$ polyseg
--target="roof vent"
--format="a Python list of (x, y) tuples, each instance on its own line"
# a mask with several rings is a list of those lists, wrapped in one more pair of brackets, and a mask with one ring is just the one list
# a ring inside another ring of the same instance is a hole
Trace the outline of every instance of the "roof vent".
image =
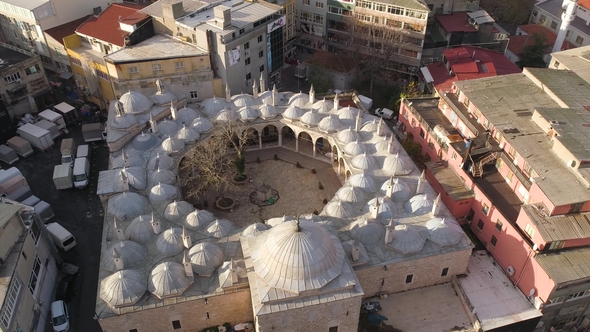
[(99, 6), (94, 8), (93, 9), (93, 15), (98, 16), (102, 11), (102, 10), (101, 6)]
[(551, 120), (550, 123), (552, 126), (555, 126), (560, 124), (560, 122), (556, 120)]

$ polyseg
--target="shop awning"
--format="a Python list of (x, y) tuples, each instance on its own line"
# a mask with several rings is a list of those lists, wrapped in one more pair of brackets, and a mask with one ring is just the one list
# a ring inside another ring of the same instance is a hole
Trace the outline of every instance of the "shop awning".
[(428, 83), (432, 83), (434, 80), (431, 74), (428, 69), (428, 67), (421, 67), (420, 70), (422, 73), (424, 77), (425, 82)]
[(73, 78), (73, 73), (69, 72), (64, 72), (60, 74), (60, 78), (65, 79), (66, 79), (66, 80), (71, 78), (72, 76)]

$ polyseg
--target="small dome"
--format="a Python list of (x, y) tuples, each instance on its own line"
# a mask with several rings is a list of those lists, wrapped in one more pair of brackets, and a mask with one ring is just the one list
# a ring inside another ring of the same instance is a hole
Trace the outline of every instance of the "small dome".
[(268, 230), (270, 228), (266, 225), (261, 223), (255, 223), (250, 225), (243, 230), (241, 234), (243, 236), (257, 236), (261, 234), (264, 231)]
[(332, 110), (334, 106), (332, 101), (326, 101), (325, 98), (322, 100), (317, 101), (313, 104), (312, 108), (317, 111), (321, 113), (328, 113)]
[(254, 99), (251, 95), (242, 93), (242, 94), (235, 95), (231, 97), (231, 99), (234, 105), (238, 108), (249, 106), (253, 106), (255, 103)]
[(194, 245), (189, 251), (189, 258), (192, 265), (193, 272), (200, 276), (209, 276), (220, 266), (221, 266), (224, 260), (224, 254), (220, 247), (213, 243), (208, 242), (205, 242)]
[(429, 213), (432, 211), (433, 201), (427, 194), (419, 194), (414, 196), (408, 200), (405, 204), (406, 211), (413, 214), (417, 215), (421, 215)]
[(166, 92), (160, 93), (161, 92), (157, 92), (150, 97), (150, 98), (154, 104), (159, 105), (164, 105), (169, 104), (172, 100), (176, 99), (176, 96), (170, 92)]
[(392, 190), (391, 199), (395, 202), (404, 202), (408, 200), (412, 196), (412, 192), (408, 184), (398, 178), (391, 178), (385, 181), (381, 187), (381, 190), (386, 193), (389, 186), (392, 186)]
[(156, 243), (156, 247), (160, 252), (168, 257), (177, 255), (183, 251), (184, 247), (182, 236), (182, 228), (172, 227), (159, 234)]
[(177, 197), (178, 193), (177, 187), (166, 183), (159, 183), (152, 187), (149, 194), (149, 199), (151, 203), (158, 203), (166, 201), (172, 200)]
[(146, 250), (144, 246), (136, 242), (132, 241), (121, 241), (109, 247), (103, 255), (103, 263), (105, 268), (110, 271), (113, 272), (117, 271), (113, 257), (115, 249), (123, 262), (125, 268), (133, 267), (139, 263), (144, 257), (146, 253)]
[(374, 145), (377, 152), (381, 152), (388, 151), (389, 149), (389, 145), (391, 141), (387, 136), (383, 136), (383, 139), (375, 143), (375, 145)]
[(156, 136), (152, 134), (142, 132), (142, 133), (134, 138), (131, 144), (131, 145), (135, 150), (140, 151), (145, 151), (154, 147), (158, 144), (158, 140)]
[(363, 153), (367, 151), (365, 145), (356, 140), (349, 143), (345, 145), (344, 149), (344, 153), (350, 156), (355, 156)]
[(111, 165), (111, 169), (114, 169), (126, 167), (144, 167), (145, 161), (141, 155), (133, 155), (129, 156), (123, 152), (115, 157), (111, 157), (110, 161)]
[(290, 106), (295, 106), (301, 108), (305, 107), (309, 102), (309, 96), (306, 94), (301, 92), (296, 94), (295, 94), (289, 98), (289, 102), (288, 102)]
[(270, 119), (274, 118), (279, 114), (275, 107), (269, 104), (262, 104), (264, 105), (260, 106), (259, 110), (263, 119)]
[(153, 101), (152, 101), (142, 94), (138, 92), (133, 91), (129, 91), (121, 96), (119, 100), (123, 105), (125, 113), (130, 114), (142, 114), (148, 112), (153, 104)]
[(311, 127), (315, 126), (322, 120), (323, 116), (319, 113), (315, 111), (311, 110), (303, 114), (300, 119), (301, 123)]
[(182, 108), (176, 111), (176, 122), (182, 124), (182, 123), (186, 123), (188, 124), (192, 123), (195, 119), (200, 117), (200, 113), (195, 110), (191, 108), (185, 107)]
[(230, 122), (236, 119), (237, 116), (236, 113), (228, 109), (223, 109), (225, 110), (220, 111), (217, 116), (215, 120), (219, 122)]
[(274, 227), (285, 222), (293, 220), (297, 220), (295, 216), (290, 216), (284, 215), (281, 217), (277, 217), (266, 220), (265, 224), (270, 227)]
[(342, 125), (338, 118), (332, 115), (328, 115), (330, 116), (325, 117), (319, 122), (318, 127), (321, 131), (331, 133), (335, 132), (340, 129)]
[(351, 237), (359, 241), (366, 246), (374, 246), (381, 243), (385, 240), (385, 227), (380, 223), (373, 220), (368, 220), (365, 218), (356, 221), (350, 226), (352, 226), (350, 230)]
[(318, 215), (311, 213), (309, 214), (300, 215), (299, 219), (301, 220), (299, 221), (305, 220), (311, 222), (320, 222), (322, 221), (320, 217)]
[(410, 174), (413, 168), (413, 162), (406, 158), (400, 156), (398, 152), (385, 158), (383, 169), (388, 175), (405, 175)]
[(438, 245), (442, 247), (451, 246), (458, 244), (463, 236), (463, 232), (459, 226), (443, 218), (433, 218), (427, 222), (425, 226), (428, 230), (429, 234), (429, 239)]
[(204, 100), (202, 104), (204, 110), (207, 115), (212, 117), (215, 116), (222, 110), (230, 107), (230, 105), (222, 98), (218, 98), (214, 96), (213, 98), (209, 98)]
[(132, 192), (125, 192), (113, 196), (108, 199), (108, 214), (122, 220), (125, 219), (129, 220), (139, 216), (142, 211), (146, 208), (148, 203), (146, 198), (139, 194)]
[(368, 156), (366, 152), (365, 153), (357, 155), (356, 156), (352, 158), (351, 163), (352, 166), (357, 169), (364, 170), (373, 170), (377, 168), (378, 167), (377, 162), (373, 156), (369, 155)]
[(175, 201), (169, 204), (168, 204), (164, 211), (164, 218), (169, 221), (177, 223), (181, 222), (188, 214), (194, 211), (194, 207), (189, 203), (185, 201)]
[(174, 165), (174, 161), (171, 157), (170, 158), (168, 153), (159, 153), (151, 159), (148, 164), (148, 169), (154, 170), (161, 169), (171, 169)]
[(369, 210), (373, 215), (375, 208), (377, 211), (377, 218), (381, 220), (388, 220), (392, 218), (397, 214), (397, 210), (393, 202), (387, 197), (377, 197), (379, 198), (374, 198), (370, 200), (367, 204), (369, 208)]
[[(149, 242), (153, 235), (155, 235), (152, 226), (152, 215), (140, 215), (131, 222), (127, 227), (125, 231), (125, 236), (129, 239), (136, 242), (141, 243), (145, 243)], [(162, 222), (156, 217), (155, 217), (157, 222)]]
[(158, 168), (158, 169), (153, 171), (150, 175), (150, 183), (155, 184), (163, 183), (168, 184), (175, 182), (176, 178), (175, 174), (171, 171), (166, 169), (162, 169)]
[(162, 149), (170, 154), (172, 154), (180, 152), (184, 147), (184, 141), (174, 138), (173, 138), (169, 136), (169, 137), (165, 139), (162, 143)]
[(344, 186), (346, 187), (341, 187), (336, 193), (336, 197), (340, 200), (344, 202), (346, 202), (355, 203), (365, 201), (366, 197), (365, 193), (359, 188), (350, 186)]
[(176, 135), (176, 139), (182, 140), (186, 144), (191, 144), (196, 142), (200, 138), (200, 134), (195, 130), (189, 126), (185, 124), (178, 132)]
[(358, 133), (350, 128), (348, 128), (338, 133), (337, 138), (338, 141), (343, 144), (347, 144), (356, 141), (358, 141), (360, 138)]
[(355, 108), (350, 108), (352, 107), (348, 106), (344, 108), (343, 108), (338, 111), (338, 116), (340, 120), (344, 123), (350, 124), (355, 122), (359, 112), (359, 110)]
[(147, 185), (146, 172), (144, 168), (140, 167), (124, 167), (121, 171), (120, 176), (122, 182), (124, 177), (125, 177), (129, 185), (135, 189), (140, 190), (144, 190)]
[(136, 270), (127, 269), (125, 270), (117, 271), (110, 276), (102, 280), (101, 287), (100, 298), (112, 306), (118, 308), (135, 304), (144, 294), (147, 289), (147, 284), (145, 276)]
[(366, 192), (371, 192), (375, 190), (375, 184), (373, 179), (369, 176), (362, 172), (363, 173), (356, 174), (349, 177), (348, 182), (350, 186), (356, 187), (361, 189), (365, 191)]
[(372, 121), (367, 123), (362, 126), (361, 129), (362, 132), (377, 132), (379, 126), (376, 120), (374, 120)]
[(164, 120), (158, 123), (158, 133), (164, 136), (172, 136), (176, 135), (180, 127), (175, 121), (169, 121), (165, 118)]
[(261, 104), (266, 105), (271, 105), (273, 104), (272, 99), (272, 91), (267, 90), (260, 93), (258, 98)]
[(111, 122), (110, 123), (110, 127), (117, 129), (126, 129), (131, 127), (137, 123), (135, 116), (134, 116), (130, 114), (124, 114), (122, 115), (118, 114), (114, 117), (113, 117)]
[(192, 128), (196, 131), (200, 133), (206, 132), (210, 131), (213, 127), (213, 125), (210, 120), (209, 120), (205, 118), (196, 118), (192, 123)]
[(217, 238), (227, 237), (235, 228), (234, 224), (228, 220), (222, 219), (217, 219), (210, 224), (206, 229), (205, 233), (210, 236)]
[(324, 207), (324, 211), (325, 211), (327, 215), (338, 218), (346, 218), (350, 217), (352, 213), (351, 210), (352, 210), (349, 204), (349, 203), (338, 201), (340, 200), (337, 200), (330, 202)]
[(260, 114), (258, 110), (254, 108), (248, 107), (242, 107), (237, 111), (238, 117), (241, 121), (246, 122), (250, 122), (256, 120), (256, 118), (260, 117)]
[(300, 118), (304, 113), (302, 109), (297, 106), (291, 105), (283, 112), (283, 117), (290, 120), (296, 120)]
[(392, 241), (387, 244), (390, 248), (400, 253), (404, 254), (408, 254), (415, 253), (421, 251), (426, 241), (426, 237), (416, 228), (410, 225), (396, 225), (392, 233)]
[(183, 265), (176, 262), (164, 262), (157, 265), (152, 269), (148, 278), (147, 287), (148, 291), (155, 295), (160, 299), (177, 296), (180, 295), (192, 284), (193, 280), (187, 277)]
[(210, 224), (214, 220), (214, 216), (211, 212), (204, 210), (200, 210), (196, 209), (187, 215), (185, 219), (185, 226), (190, 229), (198, 229)]

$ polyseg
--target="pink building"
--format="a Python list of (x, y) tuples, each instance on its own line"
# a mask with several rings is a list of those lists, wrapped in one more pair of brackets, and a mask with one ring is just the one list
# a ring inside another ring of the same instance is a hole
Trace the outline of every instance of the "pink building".
[(535, 331), (569, 331), (573, 328), (588, 327), (590, 318), (590, 189), (590, 85), (573, 72), (546, 69), (526, 68), (522, 73), (455, 82), (449, 92), (441, 94), (439, 98), (404, 100), (400, 108), (401, 128), (414, 136), (414, 141), (421, 145), (423, 154), (428, 154), (433, 161), (427, 165), (427, 176), (457, 220), (469, 224), (471, 229), (514, 283), (544, 315)]

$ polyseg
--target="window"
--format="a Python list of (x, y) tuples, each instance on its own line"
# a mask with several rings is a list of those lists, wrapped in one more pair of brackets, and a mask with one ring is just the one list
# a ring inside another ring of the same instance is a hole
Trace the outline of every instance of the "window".
[(249, 59), (251, 58), (246, 58), (245, 61), (245, 65), (250, 65), (251, 60)]
[(152, 65), (153, 71), (161, 71), (162, 69), (162, 68), (161, 64), (154, 64)]
[(584, 40), (581, 36), (577, 36), (576, 40), (575, 41), (576, 44), (581, 44), (585, 41)]
[(548, 300), (549, 304), (560, 303), (564, 301), (565, 300), (565, 296), (561, 296), (557, 297), (551, 298)]
[(540, 15), (539, 23), (543, 24), (544, 23), (546, 22), (546, 16), (544, 15)]
[(313, 13), (313, 17), (312, 21), (315, 23), (318, 23), (323, 24), (324, 17), (322, 16), (324, 15)]
[(310, 5), (310, 0), (303, 0), (303, 4), (306, 5)]
[(512, 171), (508, 170), (507, 176), (506, 180), (508, 184), (509, 183), (512, 181), (514, 174)]
[(482, 212), (486, 215), (488, 214), (489, 210), (489, 206), (486, 206), (488, 205), (484, 203), (482, 208)]
[(140, 87), (143, 88), (147, 88), (148, 86), (148, 82), (146, 81), (140, 81)]
[(413, 279), (413, 275), (411, 274), (409, 275), (407, 275), (405, 281), (406, 284), (412, 283)]
[(549, 244), (549, 250), (555, 250), (563, 248), (565, 241), (554, 241)]
[(28, 284), (28, 287), (30, 291), (34, 298), (37, 288), (37, 284), (40, 278), (41, 266), (40, 260), (39, 260), (38, 256), (36, 256), (34, 262), (30, 277)]
[(180, 77), (171, 77), (171, 83), (180, 83), (182, 82), (182, 78)]
[(493, 235), (492, 234), (491, 243), (494, 247), (495, 247), (497, 243), (497, 238)]
[(27, 75), (31, 75), (40, 72), (40, 66), (36, 64), (36, 65), (30, 67), (25, 69), (25, 72)]
[(579, 291), (581, 292), (572, 293), (574, 294), (569, 294), (566, 299), (568, 300), (573, 299), (584, 296), (589, 294), (589, 292), (587, 291)]
[(453, 152), (452, 157), (453, 160), (456, 160), (458, 155), (457, 154), (456, 152)]
[(441, 277), (447, 276), (448, 274), (449, 268), (447, 267), (445, 268), (443, 268), (441, 273)]
[(472, 221), (475, 213), (473, 209), (470, 209), (470, 211), (467, 217), (467, 220)]
[(136, 329), (133, 329), (129, 330), (129, 332), (138, 332), (138, 330)]
[(187, 78), (187, 80), (191, 82), (195, 81), (195, 79), (196, 79), (194, 75), (188, 75)]
[(246, 74), (246, 80), (250, 80), (251, 78), (251, 73), (247, 73), (249, 74)]
[(36, 222), (33, 221), (29, 229), (29, 230), (34, 241), (34, 242), (36, 246), (40, 237), (40, 229)]
[(244, 33), (245, 31), (244, 27), (243, 29), (242, 27), (240, 30), (239, 28), (239, 33), (240, 35)]
[(260, 50), (258, 54), (260, 59), (261, 58), (265, 55), (264, 54), (263, 50)]
[(261, 73), (264, 72), (264, 65), (261, 65), (259, 68)]
[(527, 223), (526, 227), (525, 228), (525, 232), (531, 239), (533, 238), (535, 233), (535, 229), (529, 224)]
[(250, 42), (246, 42), (244, 45), (244, 49), (246, 50), (250, 48), (249, 43)]
[(481, 231), (482, 231), (484, 226), (484, 223), (480, 218), (477, 224), (477, 228)]
[(557, 68), (559, 68), (560, 64), (560, 62), (559, 61), (555, 61), (554, 63), (554, 67)]
[(19, 72), (15, 72), (17, 73), (14, 73), (5, 77), (4, 78), (5, 82), (10, 84), (11, 83), (18, 82), (16, 81), (20, 82), (21, 77)]
[(20, 281), (15, 277), (13, 277), (9, 288), (4, 301), (4, 306), (0, 315), (0, 320), (7, 329), (10, 326), (16, 306), (22, 285)]
[(103, 79), (107, 81), (109, 81), (109, 75), (106, 73), (97, 69), (96, 70), (96, 75), (102, 79)]
[(551, 29), (554, 29), (554, 31), (557, 27), (557, 23), (554, 21), (552, 21), (550, 25)]
[(569, 29), (566, 33), (566, 37), (569, 37), (571, 33), (571, 32)]
[(324, 8), (324, 4), (321, 2), (316, 2), (316, 4), (315, 4), (317, 8)]
[(262, 42), (262, 35), (259, 35), (257, 38), (258, 43)]
[(178, 61), (180, 62), (175, 62), (175, 68), (178, 70), (184, 69), (184, 62), (182, 61)]
[(335, 327), (330, 327), (328, 332), (338, 332), (338, 326), (333, 326)]
[(174, 320), (176, 321), (172, 321), (173, 330), (174, 329), (181, 329), (181, 325), (179, 320)]
[(502, 231), (503, 223), (498, 219), (496, 222), (495, 229), (496, 227), (497, 231), (501, 232)]
[(426, 138), (425, 137), (425, 133), (423, 129), (421, 127), (420, 130), (419, 134), (422, 139)]
[(198, 94), (197, 91), (190, 91), (190, 98), (192, 99), (196, 99), (198, 98)]
[(115, 82), (113, 82), (113, 86), (114, 90), (120, 90), (120, 88), (119, 83)]
[(129, 70), (130, 74), (135, 74), (139, 73), (138, 68), (137, 66), (131, 66), (133, 67), (129, 67)]

